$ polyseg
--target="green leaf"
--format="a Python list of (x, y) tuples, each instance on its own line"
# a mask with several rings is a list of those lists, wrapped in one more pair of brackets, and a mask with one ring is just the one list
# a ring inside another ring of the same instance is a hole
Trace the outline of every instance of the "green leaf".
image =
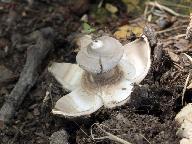
[(91, 33), (95, 31), (95, 29), (91, 27), (88, 23), (83, 23), (83, 32), (86, 33)]

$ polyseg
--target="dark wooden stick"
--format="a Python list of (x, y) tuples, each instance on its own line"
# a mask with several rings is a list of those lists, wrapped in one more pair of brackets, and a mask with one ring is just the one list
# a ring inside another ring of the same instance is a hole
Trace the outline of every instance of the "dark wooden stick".
[(8, 97), (7, 98), (5, 102), (0, 111), (0, 128), (3, 128), (6, 123), (8, 123), (13, 116), (17, 109), (23, 101), (26, 95), (34, 85), (35, 84), (37, 80), (39, 75), (38, 72), (38, 68), (47, 54), (53, 47), (53, 42), (54, 34), (53, 29), (49, 28), (44, 28), (40, 30), (35, 32), (30, 36), (31, 38), (32, 39), (36, 41), (35, 45), (28, 47), (27, 52), (27, 57), (25, 65), (20, 75), (20, 77), (18, 81)]

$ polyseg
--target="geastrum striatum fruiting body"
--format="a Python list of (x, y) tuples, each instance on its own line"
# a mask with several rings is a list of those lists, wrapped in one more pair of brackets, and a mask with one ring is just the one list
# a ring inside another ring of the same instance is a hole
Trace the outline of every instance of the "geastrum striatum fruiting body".
[(122, 105), (128, 101), (134, 85), (135, 83), (138, 84), (144, 79), (147, 74), (150, 67), (151, 62), (150, 57), (150, 48), (149, 43), (146, 36), (143, 36), (130, 43), (123, 45), (117, 40), (109, 36), (104, 36), (97, 38), (93, 40), (90, 36), (83, 37), (80, 41), (80, 50), (76, 57), (77, 64), (65, 63), (54, 63), (49, 67), (49, 71), (64, 88), (71, 92), (64, 96), (57, 101), (55, 107), (52, 111), (55, 115), (56, 114), (62, 115), (68, 117), (75, 117), (79, 116), (88, 115), (96, 111), (103, 106), (107, 108), (111, 108)]

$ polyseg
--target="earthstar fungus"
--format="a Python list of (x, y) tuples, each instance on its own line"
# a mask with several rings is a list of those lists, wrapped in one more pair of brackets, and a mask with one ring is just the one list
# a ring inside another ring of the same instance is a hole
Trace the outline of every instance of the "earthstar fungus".
[(180, 112), (176, 115), (175, 120), (179, 126), (179, 128), (176, 134), (182, 138), (180, 141), (180, 144), (188, 144), (192, 143), (192, 103), (188, 103), (187, 105), (182, 108)]
[(151, 62), (150, 57), (150, 48), (149, 43), (146, 36), (143, 36), (136, 40), (130, 43), (123, 45), (116, 39), (108, 36), (103, 36), (92, 40), (90, 36), (83, 37), (80, 41), (80, 50), (76, 57), (77, 64), (63, 63), (54, 63), (49, 67), (49, 71), (64, 88), (71, 92), (64, 96), (57, 101), (55, 107), (52, 111), (55, 115), (56, 114), (62, 115), (68, 117), (75, 117), (79, 116), (88, 115), (96, 111), (103, 106), (107, 108), (111, 108), (122, 105), (128, 101), (133, 88), (134, 83), (138, 84), (144, 79), (148, 72), (150, 67)]

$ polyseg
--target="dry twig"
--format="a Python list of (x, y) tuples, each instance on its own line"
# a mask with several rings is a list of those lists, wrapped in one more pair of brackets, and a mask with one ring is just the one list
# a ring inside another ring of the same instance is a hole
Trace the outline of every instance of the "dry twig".
[[(192, 57), (185, 53), (184, 54), (189, 60), (192, 65)], [(187, 87), (187, 89), (192, 89), (192, 80), (191, 82)]]
[(183, 26), (172, 27), (164, 30), (158, 31), (155, 33), (159, 34), (172, 31), (175, 30), (182, 28), (186, 28), (188, 26), (186, 25), (181, 25)]
[(153, 7), (156, 7), (161, 10), (164, 11), (165, 11), (175, 16), (180, 17), (185, 17), (185, 18), (189, 16), (180, 14), (169, 8), (160, 4), (156, 1), (154, 2), (148, 2), (145, 4)]
[(29, 47), (27, 51), (27, 57), (25, 65), (20, 75), (20, 77), (17, 83), (13, 89), (2, 107), (0, 111), (0, 128), (3, 128), (4, 124), (9, 122), (10, 120), (14, 115), (17, 109), (20, 105), (27, 94), (37, 81), (39, 75), (38, 73), (38, 69), (44, 59), (49, 51), (53, 48), (53, 33), (54, 35), (53, 29), (49, 28), (44, 28), (40, 30), (33, 33), (30, 37), (30, 39), (35, 40), (36, 44)]
[(141, 136), (150, 144), (151, 144), (149, 140), (144, 136), (141, 134), (139, 135)]
[[(124, 140), (106, 131), (100, 127), (98, 123), (96, 123), (92, 125), (91, 128), (91, 133), (92, 139), (97, 140), (110, 139), (110, 140), (118, 142), (122, 144), (131, 144), (131, 143)], [(99, 138), (95, 138), (92, 131), (92, 128), (95, 124), (101, 131), (107, 135), (108, 136), (104, 136)]]
[(190, 75), (190, 73), (189, 73), (186, 79), (183, 90), (182, 95), (182, 105), (184, 105), (183, 100), (184, 102), (184, 96), (186, 91), (187, 85), (189, 81)]

